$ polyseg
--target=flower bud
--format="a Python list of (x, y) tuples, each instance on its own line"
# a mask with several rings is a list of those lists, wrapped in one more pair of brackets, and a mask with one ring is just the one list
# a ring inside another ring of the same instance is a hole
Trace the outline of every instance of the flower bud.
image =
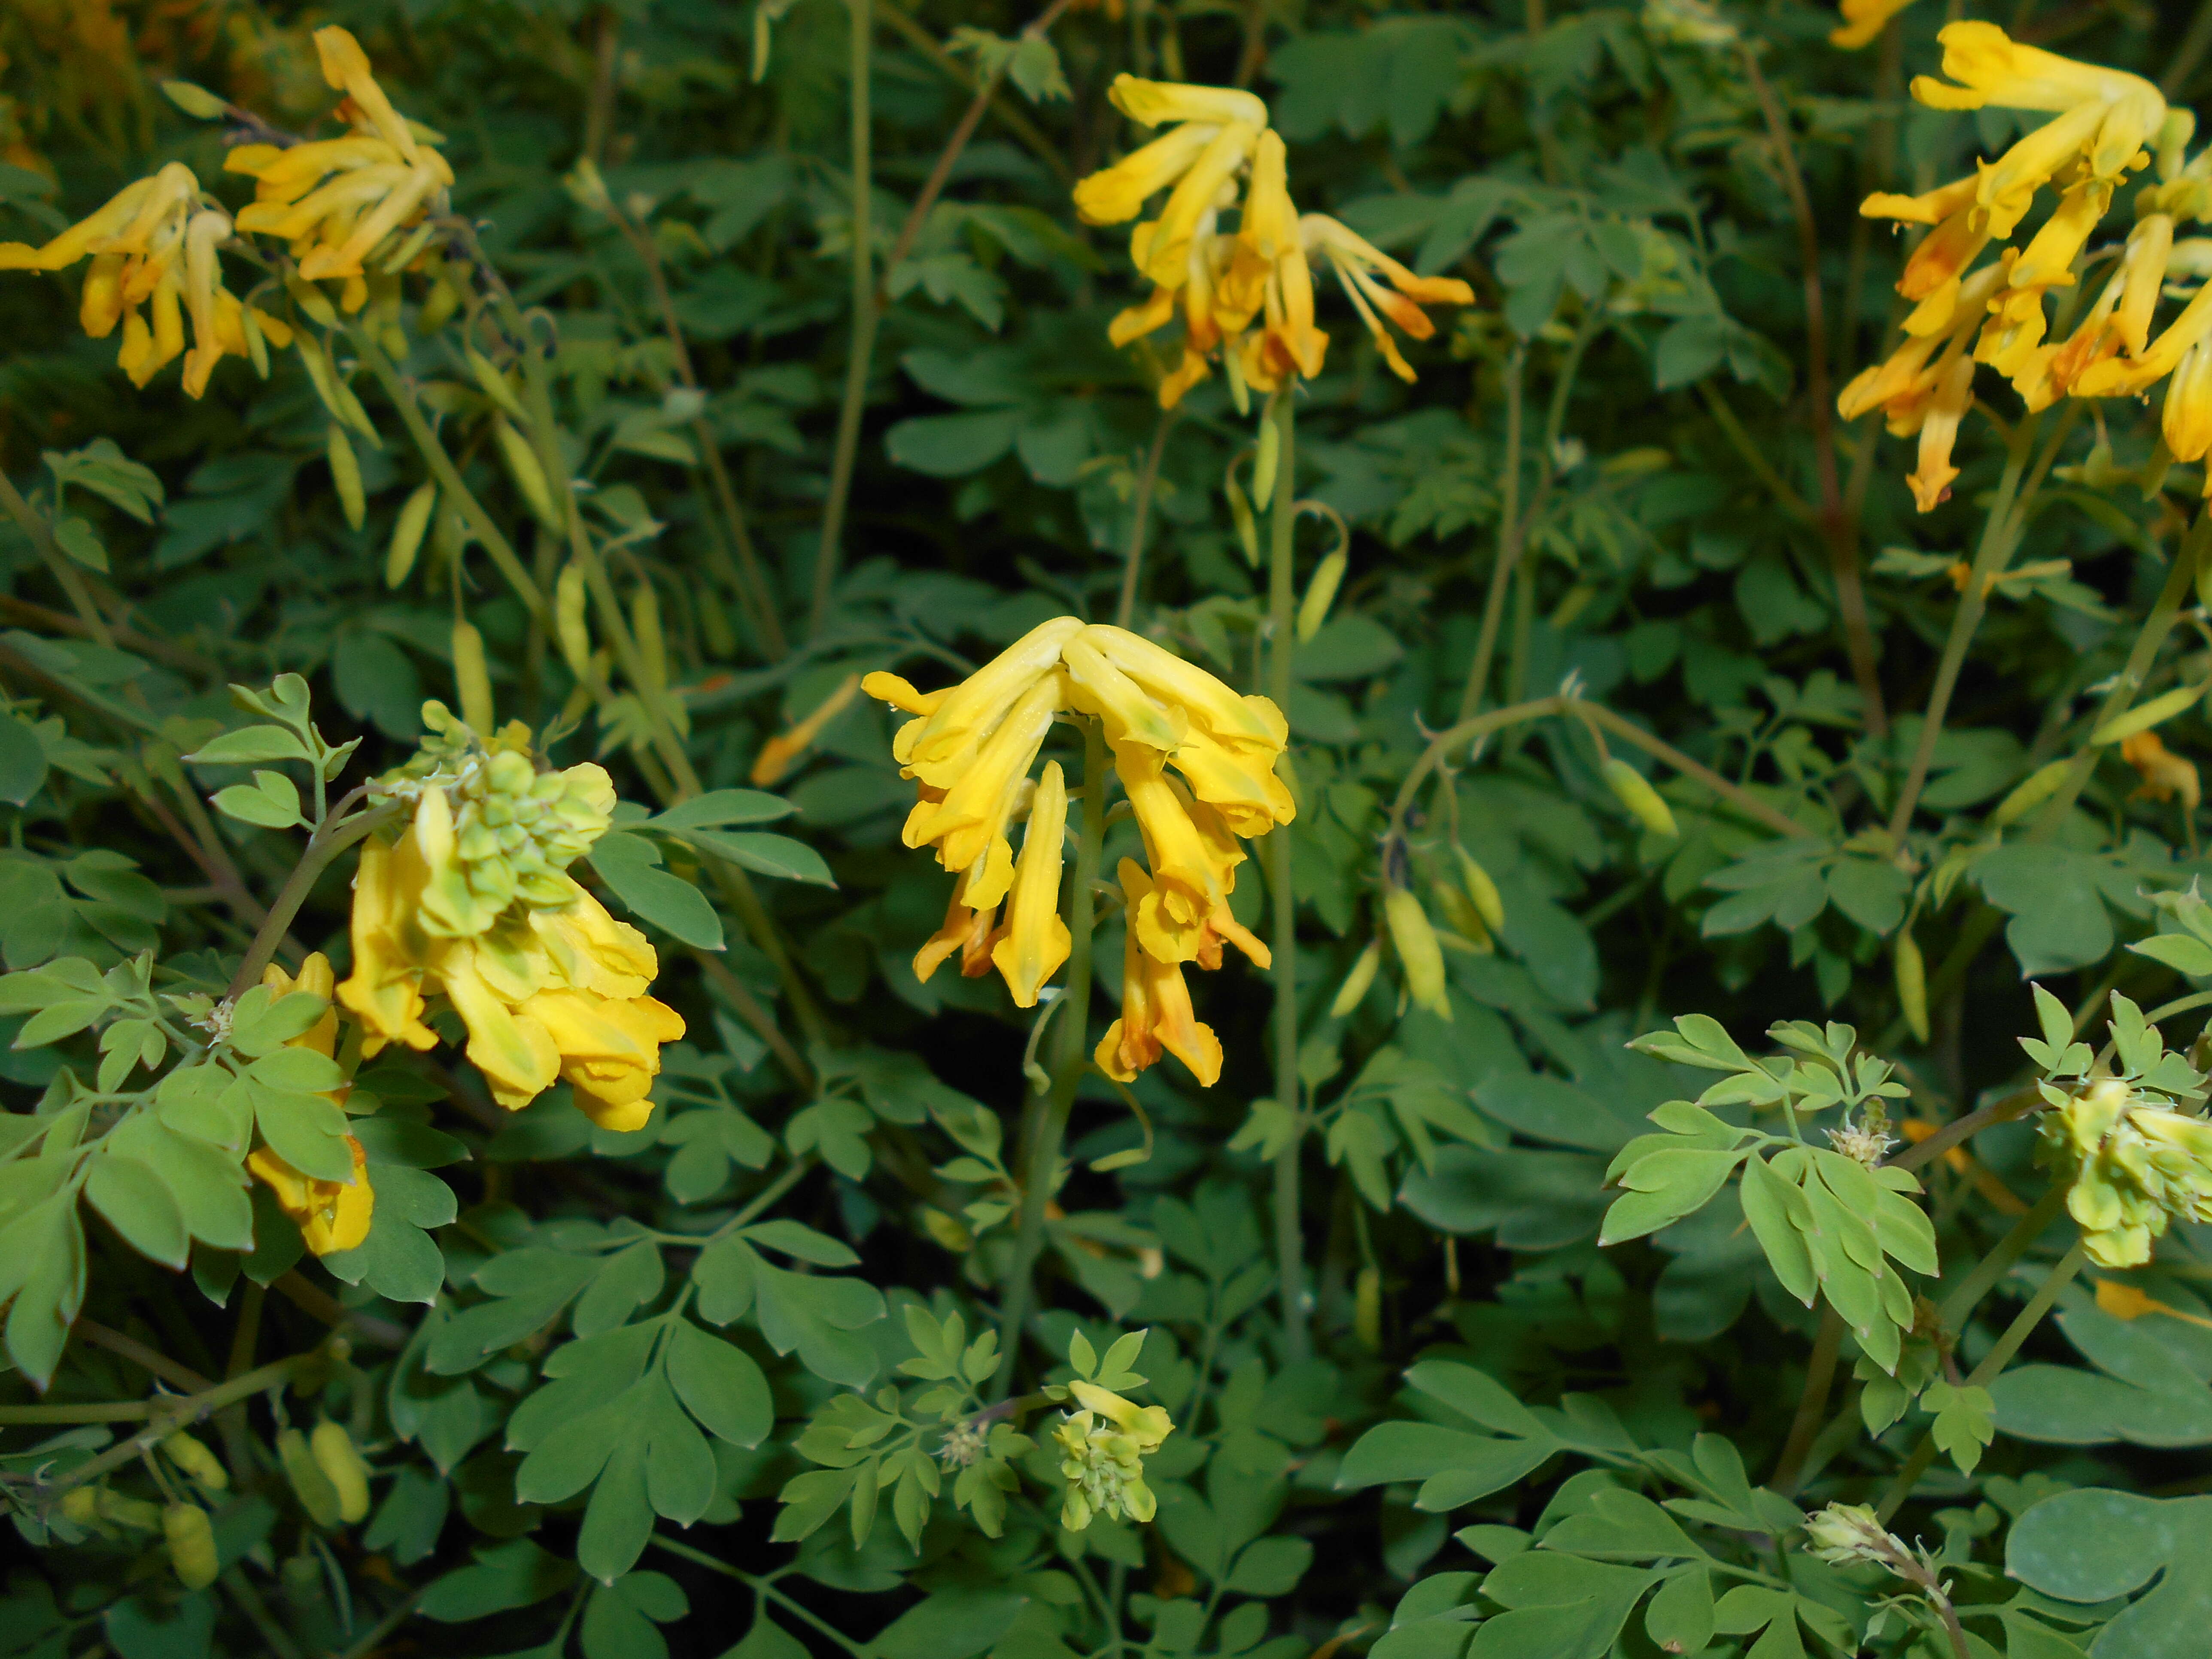
[(339, 1495), (312, 1452), (307, 1435), (295, 1427), (280, 1431), (276, 1442), (279, 1461), (296, 1498), (314, 1524), (325, 1528), (337, 1526), (341, 1519)]
[(1620, 757), (1607, 757), (1600, 769), (1606, 781), (1621, 804), (1651, 833), (1670, 838), (1678, 836), (1680, 832), (1669, 806), (1644, 777)]
[(511, 478), (532, 512), (546, 528), (558, 533), (564, 528), (563, 519), (538, 454), (527, 441), (511, 423), (501, 418), (495, 422), (495, 436)]
[(313, 1459), (336, 1493), (339, 1517), (349, 1524), (365, 1519), (369, 1509), (368, 1468), (344, 1425), (326, 1420), (314, 1429), (310, 1443)]
[(518, 421), (527, 421), (526, 412), (511, 384), (495, 366), (478, 350), (471, 347), (465, 349), (465, 356), (472, 376), (486, 397), (507, 415)]
[(1348, 555), (1340, 550), (1328, 556), (1316, 570), (1297, 613), (1296, 635), (1301, 643), (1312, 640), (1323, 625), (1348, 566)]
[(219, 1559), (209, 1516), (198, 1505), (188, 1502), (169, 1504), (162, 1513), (162, 1527), (172, 1567), (180, 1584), (188, 1591), (207, 1588), (219, 1574)]
[(1413, 1001), (1449, 1022), (1453, 1016), (1445, 989), (1444, 969), (1438, 941), (1419, 898), (1407, 888), (1392, 886), (1385, 892), (1385, 921), (1405, 975), (1407, 988)]

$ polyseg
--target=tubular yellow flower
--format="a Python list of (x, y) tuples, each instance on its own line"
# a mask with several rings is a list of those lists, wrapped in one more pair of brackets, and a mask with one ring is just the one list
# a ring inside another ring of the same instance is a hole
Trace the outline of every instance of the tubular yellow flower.
[(1948, 496), (1950, 483), (1959, 476), (1959, 470), (1950, 461), (1958, 428), (1971, 404), (1974, 361), (1960, 352), (1942, 369), (1921, 423), (1917, 467), (1907, 479), (1919, 511), (1926, 514)]
[(1015, 867), (1007, 908), (1007, 926), (992, 948), (992, 961), (1004, 977), (1017, 1007), (1035, 1007), (1041, 988), (1069, 957), (1072, 937), (1059, 911), (1068, 798), (1060, 766), (1054, 761), (1046, 763), (1033, 799), (1022, 851)]
[(1117, 75), (1109, 88), (1109, 101), (1131, 119), (1148, 127), (1170, 122), (1243, 123), (1264, 128), (1270, 119), (1266, 104), (1255, 94), (1242, 89), (1149, 81), (1125, 73)]
[[(1330, 216), (1309, 213), (1298, 221), (1298, 233), (1307, 251), (1324, 252), (1393, 372), (1407, 383), (1417, 378), (1380, 319), (1386, 317), (1414, 339), (1427, 339), (1434, 334), (1434, 325), (1418, 303), (1468, 305), (1475, 297), (1470, 285), (1455, 277), (1420, 277)], [(1396, 291), (1387, 290), (1373, 279), (1376, 272), (1387, 276)]]
[(1113, 166), (1083, 179), (1074, 186), (1074, 200), (1079, 217), (1086, 223), (1101, 226), (1123, 222), (1138, 216), (1146, 199), (1182, 178), (1222, 131), (1218, 125), (1193, 120), (1134, 151)]
[[(1011, 879), (1011, 855), (1000, 853), (1024, 784), (1057, 712), (1066, 704), (1066, 677), (1054, 671), (1036, 678), (986, 740), (968, 769), (949, 785), (940, 802), (920, 801), (902, 831), (905, 845), (915, 848), (937, 842), (940, 864), (950, 871), (965, 870), (988, 854), (993, 866), (1004, 863), (1006, 878)], [(971, 902), (978, 906), (996, 903), (1006, 889), (989, 866), (975, 882)]]
[(2138, 772), (2143, 781), (2135, 793), (2136, 797), (2161, 802), (2179, 797), (2186, 810), (2194, 811), (2201, 801), (2200, 778), (2195, 763), (2167, 750), (2155, 731), (2148, 730), (2128, 736), (2121, 744), (2121, 757)]
[(356, 1248), (366, 1239), (372, 1221), (374, 1195), (368, 1178), (365, 1150), (358, 1140), (348, 1136), (353, 1174), (345, 1182), (308, 1177), (266, 1146), (254, 1149), (246, 1160), (250, 1172), (269, 1187), (283, 1211), (300, 1229), (308, 1250), (319, 1256)]
[(1127, 921), (1123, 954), (1121, 1015), (1109, 1027), (1097, 1047), (1093, 1059), (1109, 1076), (1125, 1083), (1158, 1061), (1164, 1053), (1174, 1053), (1203, 1086), (1211, 1087), (1218, 1079), (1223, 1057), (1220, 1043), (1211, 1028), (1197, 1020), (1179, 962), (1163, 960), (1140, 943), (1136, 917), (1153, 896), (1153, 883), (1133, 860), (1123, 859), (1118, 871)]
[(912, 965), (917, 980), (926, 983), (946, 958), (958, 951), (963, 977), (979, 977), (990, 970), (997, 905), (978, 908), (968, 902), (974, 871), (963, 870), (957, 878), (942, 926), (917, 951)]
[(1071, 1395), (1082, 1409), (1064, 1414), (1052, 1436), (1062, 1452), (1061, 1474), (1067, 1482), (1060, 1522), (1070, 1531), (1083, 1531), (1096, 1516), (1150, 1522), (1157, 1511), (1157, 1502), (1143, 1479), (1143, 1457), (1158, 1449), (1175, 1427), (1163, 1407), (1138, 1407), (1121, 1396), (1079, 1379), (1068, 1385)]
[(788, 730), (769, 738), (756, 759), (750, 775), (750, 781), (758, 787), (771, 787), (787, 775), (796, 762), (860, 690), (861, 680), (859, 675), (848, 675), (823, 701)]
[(1830, 44), (1850, 51), (1863, 48), (1880, 34), (1889, 21), (1911, 3), (1911, 0), (1841, 0), (1838, 9), (1843, 22), (1828, 35)]
[[(2200, 461), (2212, 447), (2212, 343), (2200, 339), (2185, 353), (2169, 380), (2161, 412), (2161, 430), (2168, 448), (2179, 461)], [(2212, 471), (2208, 471), (2207, 495), (2212, 495)]]

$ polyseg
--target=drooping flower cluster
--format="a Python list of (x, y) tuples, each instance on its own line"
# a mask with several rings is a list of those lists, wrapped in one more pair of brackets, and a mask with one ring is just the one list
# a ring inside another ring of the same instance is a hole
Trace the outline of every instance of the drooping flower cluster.
[(2072, 1097), (2046, 1117), (2042, 1128), (2045, 1156), (2070, 1182), (2067, 1209), (2082, 1229), (2089, 1260), (2105, 1267), (2121, 1268), (2142, 1265), (2172, 1219), (2195, 1223), (2212, 1218), (2212, 1121), (2176, 1110), (2160, 1097), (2139, 1093), (2122, 1080), (2107, 1079)]
[[(1291, 822), (1296, 806), (1275, 769), (1288, 734), (1281, 713), (1266, 697), (1240, 696), (1215, 678), (1135, 633), (1064, 617), (1040, 625), (960, 684), (924, 694), (895, 674), (875, 672), (863, 683), (868, 694), (916, 717), (897, 732), (893, 752), (920, 794), (903, 832), (908, 847), (930, 845), (957, 880), (944, 925), (915, 956), (915, 973), (925, 981), (955, 951), (969, 977), (998, 967), (1019, 1006), (1030, 1007), (1072, 945), (1059, 908), (1068, 796), (1059, 764), (1048, 762), (1033, 787), (1028, 776), (1055, 717), (1067, 713), (1098, 719), (1143, 840), (1150, 870), (1126, 860), (1120, 869), (1127, 921), (1122, 1012), (1097, 1048), (1098, 1065), (1123, 1081), (1172, 1051), (1208, 1086), (1220, 1072), (1219, 1043), (1194, 1017), (1182, 964), (1218, 968), (1225, 939), (1264, 967), (1267, 949), (1235, 920), (1227, 903), (1247, 840)], [(1024, 815), (1029, 821), (1018, 862), (1008, 831)]]
[[(247, 1169), (270, 1188), (280, 1208), (299, 1228), (308, 1250), (319, 1256), (353, 1249), (368, 1238), (375, 1197), (367, 1173), (366, 1152), (359, 1140), (348, 1136), (352, 1176), (345, 1182), (307, 1176), (266, 1144), (248, 1154)], [(297, 990), (331, 1002), (335, 988), (334, 971), (326, 956), (316, 951), (306, 959), (296, 979), (272, 963), (264, 972), (263, 982), (278, 1000)], [(313, 1026), (287, 1043), (333, 1060), (337, 1049), (338, 1018), (333, 1007)], [(343, 1091), (331, 1097), (334, 1103), (343, 1104)]]
[[(1844, 387), (1837, 406), (1847, 420), (1879, 409), (1894, 435), (1919, 437), (1917, 465), (1908, 479), (1921, 512), (1933, 510), (1959, 474), (1950, 458), (1958, 426), (1972, 404), (1975, 365), (1986, 363), (2005, 376), (2033, 411), (2062, 398), (2140, 395), (2170, 375), (2163, 416), (2165, 442), (2176, 459), (2198, 460), (2212, 442), (2212, 289), (2203, 289), (2155, 339), (2151, 328), (2166, 282), (2212, 273), (2212, 240), (2175, 238), (2179, 224), (2212, 213), (2212, 150), (2185, 159), (2195, 118), (2168, 106), (2147, 80), (2015, 43), (1993, 23), (1960, 21), (1941, 31), (1946, 81), (1918, 76), (1911, 88), (1918, 102), (1936, 109), (2006, 108), (2052, 112), (2052, 118), (1972, 173), (1918, 196), (1875, 193), (1862, 204), (1862, 215), (1932, 227), (1906, 263), (1896, 291), (1914, 303), (1900, 346)], [(2084, 252), (2121, 186), (2155, 162), (2155, 180), (2134, 194), (2135, 221), (2101, 289), (2064, 340), (2047, 341), (2050, 299), (2075, 287)], [(2044, 185), (2060, 192), (2055, 209), (2023, 247), (2008, 245)]]
[(367, 1028), (366, 1054), (395, 1041), (426, 1051), (439, 1040), (423, 1018), (430, 999), (441, 997), (468, 1028), (467, 1056), (483, 1075), (497, 1103), (518, 1110), (559, 1079), (571, 1084), (577, 1105), (603, 1128), (633, 1131), (647, 1121), (661, 1045), (684, 1036), (682, 1017), (647, 994), (658, 969), (656, 952), (638, 930), (615, 919), (564, 870), (594, 843), (611, 821), (615, 795), (605, 770), (592, 763), (541, 773), (528, 756), (529, 732), (514, 722), (486, 741), (433, 702), (423, 712), (434, 735), (422, 762), (384, 781), (386, 795), (415, 802), (411, 820), (392, 844), (373, 837), (361, 853), (351, 921), (355, 969), (336, 994)]
[[(313, 36), (327, 83), (346, 94), (337, 111), (355, 129), (349, 137), (293, 145), (246, 143), (231, 150), (225, 168), (256, 177), (258, 199), (233, 220), (186, 166), (175, 161), (124, 188), (93, 214), (40, 246), (0, 242), (0, 270), (61, 270), (90, 258), (80, 303), (80, 324), (89, 338), (104, 338), (122, 325), (118, 365), (137, 386), (182, 354), (186, 394), (201, 397), (216, 363), (225, 356), (255, 356), (249, 331), (281, 349), (293, 343), (293, 330), (284, 320), (240, 301), (225, 286), (217, 251), (240, 231), (283, 238), (305, 280), (343, 279), (339, 302), (350, 313), (366, 303), (368, 270), (399, 268), (422, 249), (414, 228), (453, 181), (451, 169), (426, 134), (398, 114), (374, 78), (368, 58), (353, 34), (328, 26)], [(186, 316), (193, 327), (191, 349), (184, 343)]]
[(1077, 1379), (1066, 1386), (1082, 1410), (1064, 1413), (1052, 1437), (1062, 1453), (1060, 1471), (1066, 1482), (1060, 1524), (1073, 1532), (1085, 1529), (1094, 1516), (1149, 1522), (1156, 1512), (1156, 1498), (1144, 1481), (1143, 1458), (1158, 1449), (1174, 1426), (1165, 1408), (1156, 1406), (1141, 1408), (1114, 1391)]
[[(1320, 374), (1328, 337), (1315, 323), (1311, 257), (1326, 257), (1394, 372), (1410, 382), (1415, 376), (1383, 323), (1384, 317), (1416, 339), (1431, 337), (1435, 327), (1420, 304), (1469, 304), (1474, 292), (1458, 278), (1419, 276), (1330, 216), (1297, 212), (1287, 190), (1285, 149), (1260, 97), (1239, 89), (1146, 81), (1124, 73), (1109, 88), (1115, 107), (1145, 127), (1169, 126), (1165, 134), (1075, 185), (1074, 202), (1085, 222), (1103, 226), (1136, 220), (1158, 192), (1170, 191), (1158, 217), (1136, 224), (1130, 241), (1133, 263), (1154, 286), (1149, 300), (1117, 315), (1109, 331), (1116, 347), (1150, 333), (1180, 315), (1185, 329), (1181, 360), (1158, 388), (1162, 407), (1170, 407), (1209, 373), (1210, 359), (1220, 353), (1243, 383), (1272, 392), (1291, 375)], [(1234, 231), (1224, 228), (1224, 215), (1238, 215)]]

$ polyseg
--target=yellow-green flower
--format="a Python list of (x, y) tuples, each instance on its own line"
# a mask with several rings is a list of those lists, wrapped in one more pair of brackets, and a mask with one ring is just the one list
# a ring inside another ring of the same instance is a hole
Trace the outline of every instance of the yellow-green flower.
[(1850, 51), (1863, 47), (1879, 35), (1892, 18), (1908, 7), (1912, 0), (1841, 0), (1838, 9), (1843, 22), (1828, 34), (1831, 44)]
[(1060, 765), (1048, 762), (1033, 797), (1022, 852), (1015, 867), (1007, 912), (1007, 925), (993, 948), (991, 957), (1005, 979), (1017, 1006), (1035, 1007), (1041, 988), (1067, 958), (1073, 945), (1069, 931), (1059, 911), (1068, 798)]
[(247, 1158), (247, 1170), (269, 1187), (279, 1206), (299, 1228), (308, 1250), (319, 1256), (353, 1249), (366, 1240), (373, 1217), (374, 1194), (368, 1177), (365, 1150), (357, 1139), (348, 1136), (353, 1176), (345, 1182), (307, 1176), (267, 1146), (256, 1148)]
[(1149, 1522), (1156, 1512), (1156, 1498), (1144, 1481), (1143, 1457), (1158, 1449), (1175, 1427), (1164, 1407), (1140, 1407), (1112, 1391), (1079, 1379), (1069, 1385), (1069, 1392), (1081, 1409), (1063, 1415), (1052, 1437), (1061, 1450), (1061, 1473), (1067, 1484), (1060, 1517), (1062, 1527), (1077, 1532), (1086, 1528), (1096, 1516)]
[(2082, 1230), (2089, 1259), (2104, 1267), (2122, 1268), (2142, 1265), (2172, 1220), (2199, 1222), (2212, 1218), (2212, 1121), (2178, 1111), (2158, 1097), (2139, 1094), (2124, 1081), (2106, 1079), (2065, 1102), (2043, 1124), (2045, 1155), (2069, 1182), (2067, 1208)]
[[(1211, 1087), (1218, 1079), (1223, 1062), (1221, 1042), (1209, 1026), (1197, 1020), (1179, 960), (1164, 960), (1140, 943), (1139, 927), (1133, 922), (1125, 931), (1121, 1011), (1097, 1046), (1093, 1059), (1105, 1074), (1125, 1084), (1160, 1060), (1164, 1052), (1175, 1054), (1202, 1086)], [(1118, 869), (1126, 915), (1133, 920), (1143, 913), (1155, 895), (1152, 883), (1139, 866), (1125, 857)], [(1255, 958), (1265, 963), (1264, 948)]]

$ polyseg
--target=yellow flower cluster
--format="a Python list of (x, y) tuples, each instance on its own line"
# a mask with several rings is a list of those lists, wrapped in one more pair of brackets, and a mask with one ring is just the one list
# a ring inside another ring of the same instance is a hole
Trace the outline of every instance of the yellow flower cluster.
[[(80, 324), (89, 338), (104, 338), (122, 325), (118, 365), (137, 386), (182, 354), (185, 392), (198, 398), (223, 356), (250, 356), (249, 329), (282, 349), (295, 337), (288, 323), (242, 302), (225, 288), (217, 251), (239, 231), (287, 239), (301, 277), (344, 279), (340, 302), (350, 313), (367, 301), (366, 262), (396, 269), (419, 251), (421, 240), (401, 237), (453, 181), (450, 167), (424, 134), (398, 114), (374, 80), (365, 52), (348, 30), (329, 26), (313, 33), (325, 78), (346, 94), (338, 111), (356, 129), (352, 137), (283, 147), (266, 143), (240, 145), (230, 152), (225, 168), (258, 178), (258, 200), (234, 219), (204, 192), (191, 169), (176, 161), (126, 186), (93, 214), (40, 246), (0, 242), (0, 270), (58, 271), (91, 258), (80, 302)], [(191, 321), (193, 346), (185, 349), (185, 317)]]
[(2175, 1110), (2162, 1097), (2138, 1094), (2120, 1079), (2108, 1079), (2094, 1085), (2046, 1116), (2042, 1129), (2045, 1156), (2069, 1182), (2066, 1206), (2082, 1231), (2089, 1259), (2102, 1267), (2121, 1268), (2142, 1265), (2172, 1219), (2197, 1224), (2212, 1218), (2212, 1121)]
[(528, 732), (513, 723), (485, 744), (435, 704), (425, 708), (425, 722), (446, 738), (436, 770), (386, 781), (389, 794), (416, 800), (412, 819), (393, 844), (372, 837), (360, 854), (351, 921), (354, 970), (336, 994), (366, 1027), (365, 1055), (396, 1041), (425, 1051), (439, 1041), (423, 1018), (430, 998), (441, 996), (468, 1029), (467, 1054), (502, 1107), (520, 1110), (558, 1079), (572, 1085), (577, 1105), (603, 1128), (632, 1131), (647, 1121), (661, 1045), (684, 1035), (682, 1017), (647, 994), (659, 966), (655, 951), (639, 930), (617, 920), (563, 871), (610, 823), (615, 793), (605, 771), (591, 763), (543, 774), (527, 758)]
[[(1072, 944), (1059, 910), (1068, 797), (1059, 764), (1048, 762), (1034, 787), (1028, 776), (1055, 717), (1067, 713), (1100, 720), (1151, 866), (1124, 860), (1120, 871), (1127, 920), (1122, 1013), (1097, 1048), (1097, 1064), (1123, 1082), (1171, 1051), (1207, 1086), (1218, 1078), (1222, 1050), (1212, 1030), (1194, 1019), (1182, 964), (1218, 969), (1225, 939), (1264, 967), (1269, 952), (1229, 911), (1236, 866), (1246, 858), (1241, 842), (1292, 820), (1296, 806), (1275, 769), (1288, 735), (1283, 716), (1269, 699), (1243, 696), (1164, 647), (1125, 629), (1062, 617), (1041, 624), (960, 684), (924, 694), (895, 674), (874, 672), (863, 682), (866, 693), (916, 717), (896, 732), (893, 753), (920, 793), (902, 836), (908, 847), (931, 845), (957, 880), (944, 925), (915, 956), (915, 973), (925, 981), (957, 951), (969, 977), (998, 967), (1019, 1006), (1030, 1007)], [(1008, 839), (1009, 826), (1025, 815), (1029, 822), (1018, 861)]]
[[(2203, 289), (2160, 336), (2151, 337), (2155, 312), (2167, 280), (2212, 274), (2212, 240), (2176, 239), (2177, 224), (2212, 212), (2212, 151), (2185, 161), (2195, 118), (2172, 110), (2148, 81), (2014, 43), (1995, 24), (1958, 21), (1942, 29), (1943, 70), (1956, 84), (1918, 76), (1911, 88), (1919, 103), (1938, 109), (2009, 108), (2052, 112), (2053, 118), (1972, 174), (1915, 197), (1876, 192), (1862, 204), (1862, 215), (1932, 227), (1905, 264), (1896, 290), (1914, 303), (1898, 349), (1844, 386), (1837, 406), (1847, 420), (1879, 409), (1895, 436), (1918, 435), (1917, 465), (1908, 479), (1922, 513), (1934, 509), (1959, 474), (1950, 458), (1960, 422), (1972, 405), (1975, 364), (1984, 362), (2008, 379), (2032, 411), (2063, 398), (2137, 396), (2171, 375), (2163, 416), (2165, 441), (2176, 459), (2198, 460), (2212, 445), (2212, 289)], [(2155, 161), (2157, 179), (2135, 194), (2135, 223), (2105, 284), (2065, 340), (2047, 343), (2047, 299), (2077, 285), (2076, 266), (2120, 185)], [(2008, 245), (2044, 185), (2058, 190), (2057, 205), (2023, 248)], [(1994, 245), (1996, 258), (1973, 265)]]
[[(373, 1217), (374, 1194), (368, 1176), (365, 1150), (358, 1140), (348, 1136), (353, 1173), (344, 1182), (306, 1176), (268, 1146), (258, 1147), (247, 1156), (248, 1170), (270, 1188), (280, 1207), (300, 1229), (307, 1249), (318, 1256), (353, 1249), (366, 1240)], [(335, 988), (334, 971), (327, 957), (318, 951), (307, 957), (296, 980), (274, 963), (264, 970), (263, 982), (277, 1000), (297, 990), (331, 1002)], [(307, 1031), (290, 1040), (287, 1046), (304, 1048), (331, 1060), (337, 1054), (338, 1021), (334, 1006)], [(344, 1091), (330, 1097), (342, 1106)]]
[[(1297, 213), (1287, 189), (1285, 149), (1260, 97), (1239, 89), (1146, 81), (1123, 73), (1109, 88), (1115, 107), (1145, 127), (1169, 126), (1164, 135), (1075, 185), (1074, 201), (1084, 222), (1102, 227), (1139, 218), (1146, 202), (1164, 190), (1170, 193), (1158, 218), (1136, 224), (1130, 241), (1133, 263), (1154, 284), (1151, 299), (1117, 315), (1109, 331), (1116, 347), (1154, 331), (1181, 314), (1185, 331), (1181, 361), (1158, 388), (1162, 407), (1170, 407), (1209, 373), (1210, 358), (1220, 352), (1244, 383), (1271, 392), (1291, 375), (1320, 374), (1328, 337), (1315, 323), (1311, 255), (1325, 256), (1393, 370), (1408, 382), (1415, 377), (1382, 319), (1416, 338), (1430, 338), (1435, 327), (1419, 303), (1468, 305), (1474, 291), (1458, 278), (1420, 277), (1330, 216)], [(1235, 231), (1224, 230), (1223, 215), (1237, 214)]]

